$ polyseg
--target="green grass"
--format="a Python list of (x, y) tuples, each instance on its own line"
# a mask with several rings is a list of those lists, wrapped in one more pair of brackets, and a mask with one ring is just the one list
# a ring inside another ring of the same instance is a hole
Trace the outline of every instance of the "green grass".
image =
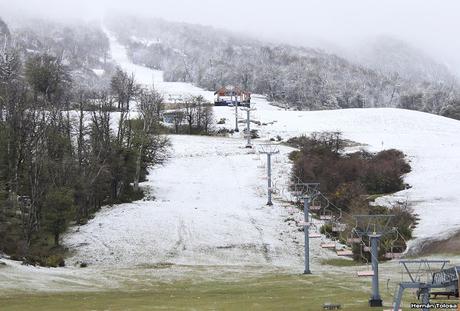
[(321, 261), (321, 264), (326, 265), (328, 265), (340, 267), (359, 266), (364, 266), (364, 264), (355, 261), (350, 259), (350, 260), (339, 258), (333, 258), (329, 259), (326, 259)]
[[(276, 275), (253, 277), (237, 281), (203, 281), (196, 283), (189, 281), (175, 281), (171, 283), (154, 283), (144, 290), (129, 291), (83, 292), (52, 294), (23, 294), (0, 298), (1, 311), (56, 310), (114, 310), (236, 310), (322, 310), (322, 305), (327, 302), (342, 304), (342, 310), (357, 311), (370, 310), (367, 304), (370, 288), (370, 280), (365, 280), (348, 277), (338, 274), (328, 274), (326, 275)], [(384, 296), (387, 306), (391, 304), (391, 298)], [(381, 311), (383, 308), (376, 308), (375, 311)]]
[[(226, 274), (225, 278), (220, 277), (213, 280), (205, 280), (191, 277), (187, 280), (182, 279), (168, 282), (153, 279), (139, 287), (139, 280), (123, 284), (124, 290), (35, 294), (25, 293), (0, 294), (0, 311), (55, 311), (108, 310), (112, 311), (149, 310), (220, 310), (236, 311), (245, 310), (265, 311), (276, 310), (286, 310), (321, 311), (324, 303), (340, 303), (343, 311), (362, 311), (366, 310), (381, 311), (390, 307), (393, 300), (383, 281), (381, 283), (381, 294), (385, 304), (385, 308), (368, 308), (368, 300), (372, 281), (368, 278), (357, 278), (351, 273), (331, 273), (316, 275), (287, 274), (269, 274), (257, 276), (240, 276), (230, 273)], [(407, 292), (404, 297), (406, 302), (415, 302), (414, 296)], [(344, 259), (338, 259), (332, 263), (343, 264)]]

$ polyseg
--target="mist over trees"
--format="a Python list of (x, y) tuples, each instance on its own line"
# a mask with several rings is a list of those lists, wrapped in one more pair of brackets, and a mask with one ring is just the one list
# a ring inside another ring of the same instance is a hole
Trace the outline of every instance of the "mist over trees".
[(237, 85), (252, 92), (267, 95), (268, 99), (281, 105), (300, 110), (306, 110), (375, 107), (399, 107), (446, 115), (447, 107), (456, 105), (460, 89), (457, 81), (449, 79), (426, 79), (422, 77), (415, 79), (407, 74), (400, 75), (396, 70), (385, 71), (361, 66), (320, 50), (282, 45), (263, 43), (251, 38), (204, 26), (167, 22), (162, 20), (131, 18), (126, 17), (122, 26), (115, 18), (109, 21), (109, 26), (129, 48), (130, 55), (134, 62), (165, 71), (166, 80), (190, 82), (209, 90), (215, 90), (221, 86), (230, 84)]
[(66, 23), (40, 19), (26, 19), (19, 22), (13, 20), (9, 24), (10, 40), (20, 54), (21, 58), (26, 59), (35, 56), (45, 54), (51, 55), (67, 66), (75, 86), (86, 89), (100, 90), (108, 87), (115, 68), (107, 59), (109, 51), (109, 41), (98, 23), (70, 22)]

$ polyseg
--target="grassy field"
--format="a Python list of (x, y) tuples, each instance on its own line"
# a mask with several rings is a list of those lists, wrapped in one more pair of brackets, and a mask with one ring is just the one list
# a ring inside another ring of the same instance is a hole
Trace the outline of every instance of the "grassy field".
[[(370, 290), (370, 279), (348, 278), (339, 274), (323, 275), (275, 275), (253, 277), (238, 281), (207, 281), (196, 283), (189, 281), (176, 281), (169, 283), (153, 284), (149, 289), (132, 291), (83, 292), (47, 294), (28, 294), (14, 295), (0, 298), (0, 310), (16, 311), (39, 310), (186, 310), (312, 310), (323, 310), (322, 305), (327, 302), (342, 304), (342, 310), (359, 311), (372, 309), (366, 305)], [(392, 298), (382, 291), (382, 296), (387, 306), (391, 306)], [(377, 311), (383, 308), (372, 308)]]

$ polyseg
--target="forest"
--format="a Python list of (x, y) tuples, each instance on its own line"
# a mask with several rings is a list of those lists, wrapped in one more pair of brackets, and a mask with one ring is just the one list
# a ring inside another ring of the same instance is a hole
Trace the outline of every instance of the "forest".
[[(86, 56), (92, 51), (74, 50), (75, 56), (70, 51), (80, 44), (65, 43), (62, 50), (54, 50), (59, 45), (51, 44), (52, 48), (25, 53), (21, 46), (10, 44), (10, 37), (6, 36), (0, 52), (0, 147), (0, 230), (0, 251), (29, 263), (50, 266), (64, 265), (65, 248), (60, 243), (61, 236), (70, 224), (85, 224), (102, 206), (135, 200), (144, 196), (138, 184), (145, 180), (149, 168), (163, 163), (168, 157), (169, 140), (162, 133), (159, 116), (164, 106), (162, 96), (153, 89), (146, 89), (137, 84), (134, 76), (116, 68), (105, 90), (96, 90), (83, 87), (75, 77), (75, 68), (81, 68), (80, 62), (90, 66), (93, 61)], [(136, 113), (129, 111), (134, 102), (137, 106)], [(42, 46), (43, 41), (37, 41), (37, 46)]]

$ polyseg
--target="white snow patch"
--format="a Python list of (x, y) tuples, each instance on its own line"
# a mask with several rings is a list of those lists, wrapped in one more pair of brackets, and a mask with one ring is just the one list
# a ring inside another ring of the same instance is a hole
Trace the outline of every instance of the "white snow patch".
[[(418, 243), (425, 239), (447, 237), (460, 229), (460, 199), (458, 195), (460, 191), (460, 185), (457, 181), (460, 170), (460, 142), (458, 138), (460, 131), (460, 122), (455, 120), (431, 114), (394, 108), (352, 109), (325, 111), (286, 111), (282, 109), (275, 110), (266, 103), (260, 102), (254, 106), (258, 109), (252, 113), (252, 119), (267, 124), (259, 126), (251, 124), (251, 128), (259, 129), (262, 138), (273, 138), (279, 135), (284, 139), (314, 132), (329, 131), (341, 131), (344, 137), (363, 144), (365, 148), (371, 151), (379, 151), (385, 149), (395, 148), (405, 152), (413, 170), (404, 179), (412, 188), (379, 199), (378, 203), (387, 203), (399, 200), (412, 202), (415, 212), (420, 215), (420, 222), (414, 232), (416, 239), (411, 242), (411, 246), (417, 247)], [(229, 120), (234, 120), (234, 109), (226, 107), (215, 107), (216, 119), (225, 118)], [(233, 122), (227, 122), (226, 127), (233, 128)]]

